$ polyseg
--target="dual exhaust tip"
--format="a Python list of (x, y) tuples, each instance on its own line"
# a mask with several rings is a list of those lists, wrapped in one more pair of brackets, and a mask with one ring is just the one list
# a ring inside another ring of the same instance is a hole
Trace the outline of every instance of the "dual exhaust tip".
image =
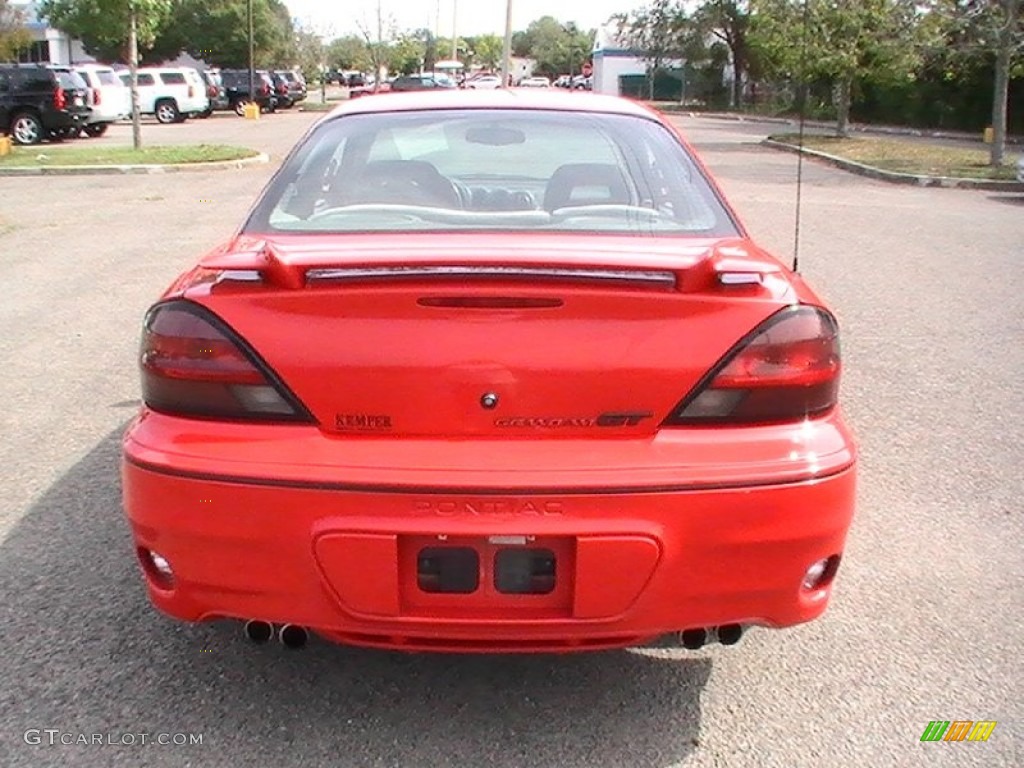
[(679, 644), (689, 650), (698, 650), (715, 637), (720, 644), (728, 646), (738, 643), (744, 632), (742, 625), (738, 624), (727, 624), (716, 627), (690, 629), (679, 632)]
[[(689, 650), (696, 650), (715, 639), (722, 645), (730, 646), (738, 643), (745, 629), (739, 624), (727, 624), (716, 627), (688, 629), (678, 633), (678, 644)], [(306, 628), (295, 624), (283, 624), (277, 632), (277, 637), (282, 646), (289, 649), (301, 649), (308, 643), (308, 632)], [(253, 619), (246, 622), (244, 626), (245, 636), (255, 644), (263, 644), (271, 640), (275, 633), (275, 626), (267, 621)]]
[[(308, 632), (306, 628), (295, 624), (283, 624), (277, 632), (278, 639), (281, 645), (289, 649), (299, 649), (304, 647), (308, 640)], [(255, 644), (263, 644), (271, 640), (275, 633), (275, 626), (267, 621), (253, 619), (246, 622), (244, 626), (244, 635)]]

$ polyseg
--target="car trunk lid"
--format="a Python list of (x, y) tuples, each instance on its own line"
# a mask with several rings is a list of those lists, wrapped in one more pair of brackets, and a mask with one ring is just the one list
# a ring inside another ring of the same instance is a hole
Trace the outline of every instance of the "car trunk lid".
[(794, 300), (778, 264), (742, 240), (689, 240), (588, 237), (417, 236), (345, 236), (264, 241), (244, 239), (208, 257), (179, 291), (210, 309), (246, 339), (311, 411), (326, 432), (352, 435), (461, 436), (634, 436), (651, 433), (736, 341), (785, 303)]

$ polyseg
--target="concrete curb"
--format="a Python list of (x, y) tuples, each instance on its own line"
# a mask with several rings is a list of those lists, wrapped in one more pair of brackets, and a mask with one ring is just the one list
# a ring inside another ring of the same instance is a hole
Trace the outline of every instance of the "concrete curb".
[[(816, 150), (802, 148), (803, 154), (849, 172), (885, 182), (924, 187), (935, 187), (1012, 192), (1024, 192), (1024, 184), (1014, 181), (1005, 181), (919, 175), (889, 171), (842, 158)], [(798, 154), (802, 151), (799, 147), (765, 138), (760, 144), (778, 150)]]
[[(970, 142), (983, 143), (980, 133), (957, 131), (947, 131), (936, 129), (920, 129), (898, 126), (875, 125), (855, 123), (849, 126), (850, 132), (859, 133), (944, 139)], [(684, 114), (689, 117), (745, 123), (762, 123), (799, 126), (799, 119), (734, 113), (702, 112), (684, 108), (672, 109), (658, 108), (662, 111), (672, 114)], [(804, 121), (806, 126), (825, 129), (835, 129), (835, 121), (809, 120)], [(1024, 136), (1010, 135), (1005, 139), (1008, 146), (1024, 145)]]
[(30, 176), (143, 174), (158, 174), (201, 171), (239, 169), (254, 165), (269, 163), (270, 159), (266, 153), (260, 153), (255, 156), (236, 160), (158, 165), (118, 165), (38, 166), (0, 168), (0, 177), (5, 176), (19, 177)]

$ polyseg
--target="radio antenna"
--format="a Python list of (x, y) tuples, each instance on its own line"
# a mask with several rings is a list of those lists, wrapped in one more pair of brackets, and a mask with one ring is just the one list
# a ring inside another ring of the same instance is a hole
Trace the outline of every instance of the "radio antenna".
[(807, 97), (807, 43), (809, 20), (809, 9), (808, 0), (803, 0), (802, 17), (801, 46), (799, 64), (798, 107), (799, 119), (798, 128), (797, 180), (795, 220), (794, 231), (794, 248), (792, 266), (794, 272), (799, 272), (799, 258), (802, 200), (802, 185)]

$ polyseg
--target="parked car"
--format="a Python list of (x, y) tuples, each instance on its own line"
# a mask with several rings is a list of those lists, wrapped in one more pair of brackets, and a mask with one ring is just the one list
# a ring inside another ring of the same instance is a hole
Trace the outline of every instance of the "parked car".
[(448, 75), (437, 73), (424, 73), (400, 76), (391, 83), (391, 92), (414, 91), (440, 89), (456, 89), (456, 84)]
[(263, 112), (273, 112), (276, 107), (276, 101), (274, 97), (274, 85), (268, 73), (259, 69), (255, 73), (255, 97), (250, 97), (250, 74), (248, 70), (225, 69), (220, 71), (228, 102), (228, 108), (236, 112), (239, 116), (244, 115), (245, 105), (254, 101)]
[(548, 77), (538, 76), (531, 76), (523, 79), (520, 83), (520, 87), (547, 88), (551, 87), (551, 82)]
[(465, 83), (465, 87), (473, 89), (487, 90), (501, 88), (501, 80), (500, 76), (488, 74), (468, 79)]
[(204, 118), (209, 117), (213, 111), (224, 110), (228, 109), (230, 105), (224, 88), (219, 70), (206, 70), (198, 72), (206, 85), (209, 106), (207, 110), (198, 116)]
[(655, 644), (693, 649), (713, 640), (731, 646), (752, 624), (775, 629), (813, 620), (827, 608), (855, 505), (856, 446), (839, 407), (840, 349), (837, 319), (805, 281), (755, 243), (671, 120), (623, 98), (502, 90), (385, 95), (345, 103), (306, 133), (259, 196), (237, 233), (179, 277), (145, 315), (139, 357), (143, 406), (123, 437), (122, 498), (143, 580), (156, 607), (179, 620), (243, 619), (248, 637), (301, 647), (310, 632), (335, 642), (408, 651), (565, 652)]
[(82, 77), (67, 67), (37, 64), (0, 64), (0, 133), (9, 134), (15, 143), (25, 145), (36, 144), (46, 139), (63, 139), (78, 135), (87, 122), (91, 111), (87, 103), (88, 87)]
[(592, 76), (577, 75), (572, 78), (571, 83), (571, 88), (575, 90), (592, 90), (593, 82)]
[(388, 81), (384, 81), (376, 85), (370, 84), (352, 87), (349, 90), (349, 99), (354, 99), (369, 95), (391, 92), (392, 82)]
[(554, 87), (565, 88), (570, 88), (572, 85), (572, 77), (569, 75), (562, 75), (557, 77), (553, 84)]
[(289, 82), (282, 71), (274, 70), (267, 71), (273, 84), (273, 96), (275, 108), (279, 108), (286, 109), (291, 108), (294, 104), (291, 87)]
[[(139, 68), (137, 74), (139, 109), (141, 114), (153, 114), (161, 124), (181, 122), (192, 116), (198, 116), (207, 111), (210, 105), (206, 84), (195, 69), (186, 67), (165, 68), (159, 67)], [(122, 70), (119, 75), (123, 82), (130, 87), (130, 71)]]
[(289, 96), (293, 103), (297, 103), (306, 99), (308, 94), (307, 84), (301, 73), (290, 70), (285, 70), (280, 73), (288, 83), (289, 89)]
[(83, 127), (83, 132), (92, 138), (103, 135), (112, 123), (131, 116), (131, 98), (130, 89), (126, 87), (114, 69), (110, 66), (98, 64), (81, 64), (74, 66), (74, 70), (79, 74), (88, 86), (87, 103), (91, 111), (86, 123)]

